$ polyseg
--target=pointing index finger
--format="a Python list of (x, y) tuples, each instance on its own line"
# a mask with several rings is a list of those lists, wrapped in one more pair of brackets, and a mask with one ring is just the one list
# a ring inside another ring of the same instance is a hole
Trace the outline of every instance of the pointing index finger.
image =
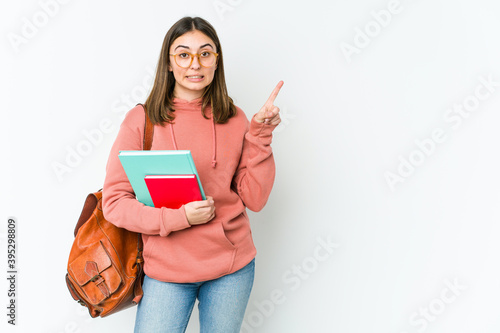
[(280, 81), (274, 89), (267, 101), (266, 104), (268, 105), (272, 105), (280, 90), (284, 83), (283, 81)]

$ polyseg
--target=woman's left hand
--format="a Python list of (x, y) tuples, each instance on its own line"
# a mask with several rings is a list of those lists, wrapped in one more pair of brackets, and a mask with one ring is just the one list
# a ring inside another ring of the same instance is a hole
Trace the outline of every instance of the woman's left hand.
[(280, 81), (273, 91), (268, 99), (264, 105), (260, 110), (260, 111), (256, 113), (254, 117), (257, 122), (262, 123), (273, 125), (278, 125), (281, 121), (279, 114), (280, 109), (274, 105), (274, 101), (284, 83), (283, 81)]

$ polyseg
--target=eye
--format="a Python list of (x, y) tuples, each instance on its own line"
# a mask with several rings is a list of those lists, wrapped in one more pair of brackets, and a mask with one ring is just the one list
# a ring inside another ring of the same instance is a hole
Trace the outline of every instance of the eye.
[(178, 56), (183, 59), (188, 58), (191, 56), (187, 53), (180, 53)]
[(203, 57), (208, 57), (212, 54), (210, 52), (206, 51), (205, 51), (200, 54), (202, 58)]

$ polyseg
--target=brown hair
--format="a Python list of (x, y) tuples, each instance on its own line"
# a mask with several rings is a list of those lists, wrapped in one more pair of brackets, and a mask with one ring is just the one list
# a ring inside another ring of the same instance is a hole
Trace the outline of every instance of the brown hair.
[(213, 80), (205, 89), (202, 95), (202, 104), (201, 111), (204, 118), (209, 119), (205, 114), (205, 108), (209, 103), (212, 107), (214, 119), (217, 123), (225, 123), (232, 117), (236, 115), (237, 111), (232, 99), (228, 95), (224, 74), (223, 57), (222, 49), (216, 31), (210, 23), (199, 17), (184, 17), (175, 23), (168, 31), (164, 39), (159, 59), (154, 83), (151, 91), (145, 103), (147, 113), (153, 124), (159, 124), (164, 125), (164, 122), (172, 123), (175, 117), (173, 113), (175, 110), (173, 107), (173, 93), (176, 82), (173, 73), (168, 70), (170, 63), (169, 51), (172, 44), (177, 38), (188, 32), (196, 30), (200, 31), (212, 40), (215, 44), (218, 55), (217, 62), (217, 67), (215, 71)]

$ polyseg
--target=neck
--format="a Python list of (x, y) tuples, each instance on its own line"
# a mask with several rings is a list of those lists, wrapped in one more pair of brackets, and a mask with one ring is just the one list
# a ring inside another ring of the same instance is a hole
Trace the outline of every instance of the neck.
[(179, 89), (177, 85), (174, 88), (173, 94), (174, 98), (178, 98), (189, 102), (202, 97), (203, 92), (193, 91), (186, 91)]

